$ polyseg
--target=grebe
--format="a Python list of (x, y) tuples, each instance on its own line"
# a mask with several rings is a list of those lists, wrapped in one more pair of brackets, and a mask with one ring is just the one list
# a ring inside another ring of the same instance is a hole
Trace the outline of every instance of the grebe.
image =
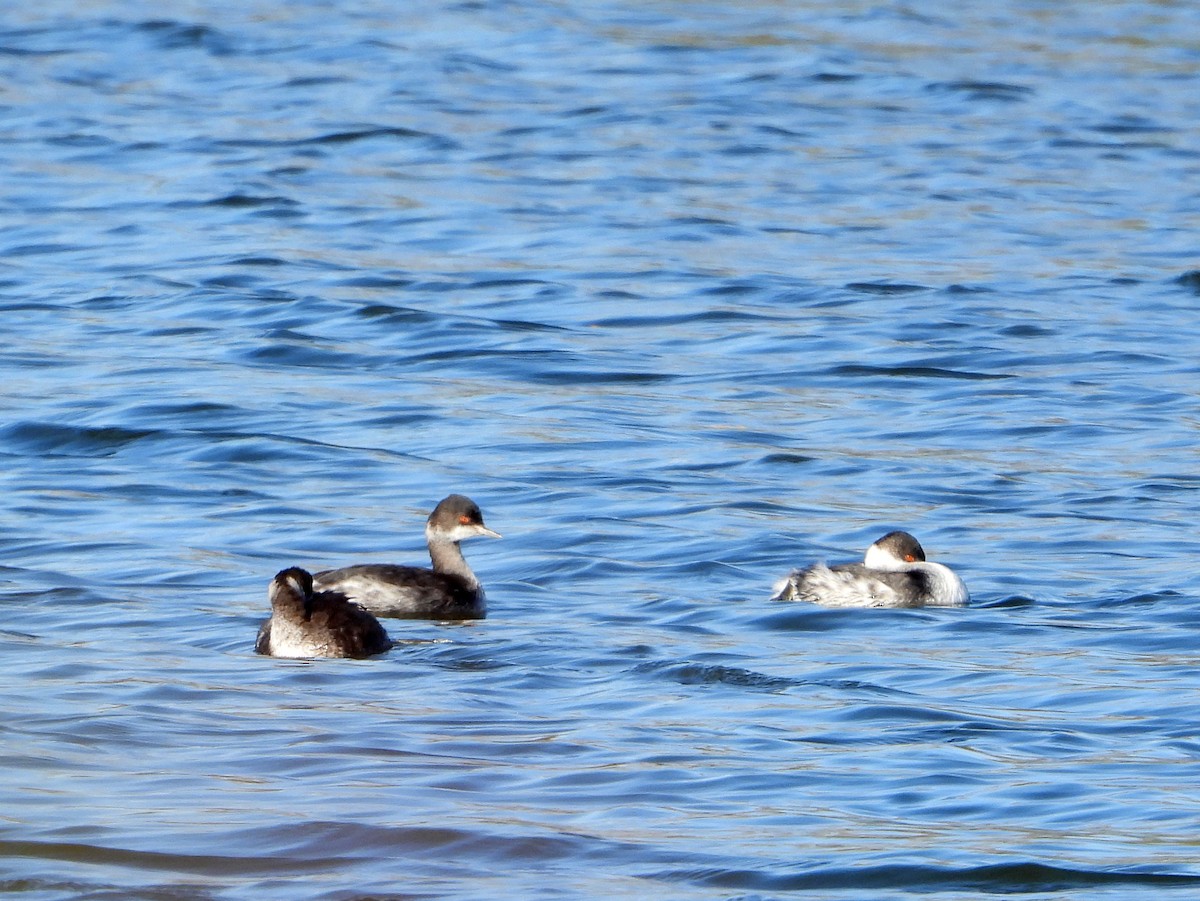
[(441, 501), (427, 519), (425, 532), (433, 569), (389, 564), (362, 564), (316, 573), (314, 578), (317, 589), (339, 591), (378, 616), (393, 617), (450, 619), (483, 618), (486, 614), (486, 600), (483, 588), (464, 558), (459, 545), (462, 540), (479, 535), (496, 538), (502, 537), (484, 525), (482, 514), (477, 504), (465, 496), (452, 494)]
[(969, 601), (969, 592), (960, 578), (946, 566), (928, 561), (918, 540), (907, 532), (893, 531), (872, 544), (866, 553), (863, 563), (852, 563), (830, 566), (820, 563), (794, 571), (776, 587), (776, 593), (772, 600), (804, 600), (831, 607), (886, 607), (965, 606)]
[(385, 630), (375, 617), (340, 593), (325, 591), (314, 593), (312, 575), (297, 566), (278, 572), (267, 591), (272, 610), (270, 618), (260, 627), (255, 646), (256, 653), (272, 656), (291, 658), (334, 657), (364, 658), (387, 651), (392, 645)]

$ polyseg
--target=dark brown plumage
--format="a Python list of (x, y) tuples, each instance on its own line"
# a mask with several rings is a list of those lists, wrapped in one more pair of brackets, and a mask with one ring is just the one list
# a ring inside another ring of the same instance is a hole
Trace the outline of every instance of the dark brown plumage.
[(313, 592), (313, 577), (304, 569), (293, 567), (280, 571), (273, 580), (268, 593), (272, 609), (271, 617), (260, 627), (255, 648), (259, 654), (288, 658), (333, 657), (364, 658), (388, 651), (392, 645), (386, 631), (374, 616), (341, 593), (333, 591)]

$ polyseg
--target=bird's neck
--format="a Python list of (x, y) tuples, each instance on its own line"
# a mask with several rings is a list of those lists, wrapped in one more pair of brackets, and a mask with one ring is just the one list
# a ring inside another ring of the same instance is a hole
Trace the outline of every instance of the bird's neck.
[(429, 551), (434, 571), (440, 573), (459, 576), (473, 587), (478, 585), (477, 579), (465, 559), (458, 542), (446, 540), (430, 539), (429, 544)]

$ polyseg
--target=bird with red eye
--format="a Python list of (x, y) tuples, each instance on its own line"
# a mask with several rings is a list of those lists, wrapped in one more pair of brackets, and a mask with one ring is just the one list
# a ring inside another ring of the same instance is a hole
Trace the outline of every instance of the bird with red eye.
[(944, 565), (927, 561), (924, 550), (915, 537), (905, 531), (892, 531), (873, 543), (866, 552), (863, 563), (849, 563), (830, 566), (819, 563), (794, 571), (778, 585), (772, 600), (802, 600), (833, 607), (888, 607), (965, 606), (969, 601), (969, 592), (960, 577)]
[(500, 538), (499, 534), (486, 526), (479, 506), (469, 498), (459, 494), (452, 494), (439, 502), (427, 519), (425, 532), (432, 568), (390, 564), (359, 564), (315, 573), (314, 582), (316, 590), (340, 592), (377, 616), (453, 620), (486, 617), (486, 598), (482, 585), (466, 561), (459, 544), (464, 540), (476, 536)]

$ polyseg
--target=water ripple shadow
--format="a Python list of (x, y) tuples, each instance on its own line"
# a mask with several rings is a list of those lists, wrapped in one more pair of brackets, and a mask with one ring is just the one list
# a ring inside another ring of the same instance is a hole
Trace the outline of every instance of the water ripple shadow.
[(804, 680), (773, 676), (740, 667), (689, 662), (657, 661), (639, 664), (630, 670), (635, 674), (653, 674), (684, 685), (724, 685), (776, 692), (804, 684)]
[(0, 440), (14, 445), (26, 451), (50, 455), (73, 456), (109, 456), (148, 437), (163, 435), (160, 431), (152, 429), (132, 429), (117, 427), (93, 427), (71, 426), (45, 422), (17, 422), (0, 431)]
[(806, 891), (830, 889), (873, 890), (976, 891), (991, 894), (1049, 892), (1123, 885), (1153, 887), (1200, 886), (1200, 875), (1149, 872), (1088, 870), (1035, 862), (1013, 862), (961, 868), (913, 865), (892, 865), (858, 868), (834, 868), (784, 875), (741, 869), (706, 869), (665, 872), (651, 875), (659, 880), (728, 888), (774, 891)]
[(907, 693), (855, 679), (819, 679), (776, 676), (741, 667), (719, 664), (708, 664), (692, 661), (659, 660), (641, 663), (631, 668), (630, 672), (636, 675), (650, 675), (683, 685), (720, 685), (778, 694), (792, 688), (818, 688), (894, 696)]
[(970, 100), (993, 100), (1011, 102), (1024, 100), (1035, 94), (1032, 88), (1009, 83), (976, 81), (964, 81), (937, 82), (926, 85), (926, 90), (932, 93), (961, 95)]
[(941, 367), (913, 365), (885, 366), (874, 366), (863, 364), (844, 364), (830, 368), (829, 373), (835, 375), (901, 377), (909, 377), (933, 379), (950, 379), (976, 381), (1010, 379), (1013, 375), (1006, 373), (988, 373), (949, 369)]

